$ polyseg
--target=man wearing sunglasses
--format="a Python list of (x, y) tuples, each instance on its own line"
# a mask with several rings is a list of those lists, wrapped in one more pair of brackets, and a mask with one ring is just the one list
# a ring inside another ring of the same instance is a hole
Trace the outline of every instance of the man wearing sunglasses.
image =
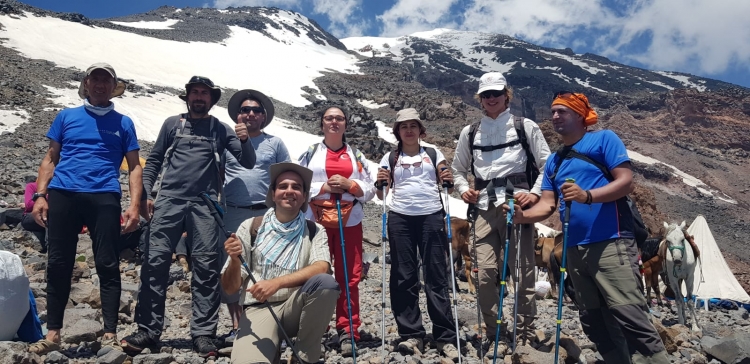
[[(266, 195), (270, 185), (269, 168), (273, 164), (291, 161), (287, 148), (281, 138), (268, 134), (263, 131), (274, 118), (274, 105), (267, 96), (257, 90), (247, 89), (236, 92), (231, 98), (228, 104), (228, 115), (237, 124), (242, 124), (246, 126), (249, 140), (255, 150), (256, 160), (254, 168), (248, 169), (244, 167), (228, 152), (224, 152), (225, 164), (224, 200), (226, 207), (224, 221), (228, 230), (233, 232), (237, 230), (242, 222), (251, 218), (264, 215), (268, 208), (265, 203)], [(228, 295), (222, 290), (222, 302), (227, 304), (233, 323), (233, 329), (225, 340), (226, 345), (232, 343), (239, 325), (239, 318), (242, 313), (242, 308), (239, 304), (240, 293)], [(221, 249), (223, 265), (227, 258), (225, 251)]]
[[(537, 124), (532, 120), (511, 115), (509, 107), (513, 94), (502, 74), (497, 71), (482, 75), (476, 97), (485, 115), (479, 122), (465, 127), (460, 134), (452, 166), (455, 186), (464, 201), (477, 209), (475, 225), (476, 245), (476, 259), (479, 271), (478, 288), (478, 301), (487, 330), (482, 343), (489, 357), (493, 357), (496, 328), (499, 291), (498, 283), (503, 265), (503, 257), (507, 231), (502, 205), (505, 201), (506, 184), (510, 182), (514, 187), (516, 203), (526, 209), (538, 201), (541, 194), (541, 180), (538, 176), (540, 167), (544, 165), (550, 152), (547, 144)], [(515, 320), (521, 344), (535, 340), (534, 321), (537, 312), (535, 298), (534, 253), (532, 240), (533, 225), (518, 225), (514, 230), (508, 254), (510, 272), (515, 272), (516, 250), (520, 248), (518, 284), (518, 316)], [(498, 342), (498, 355), (501, 359), (507, 349), (507, 343)], [(475, 176), (474, 188), (470, 187), (467, 178), (468, 172)]]
[[(194, 350), (201, 356), (216, 355), (215, 339), (220, 303), (220, 245), (225, 237), (199, 194), (206, 192), (212, 200), (218, 201), (222, 188), (221, 156), (226, 150), (245, 168), (252, 169), (255, 163), (255, 153), (244, 123), (236, 124), (233, 131), (208, 112), (221, 98), (221, 89), (206, 77), (194, 76), (185, 86), (187, 92), (179, 97), (186, 102), (188, 112), (168, 118), (164, 123), (148, 158), (143, 175), (144, 196), (148, 201), (142, 204), (142, 214), (150, 223), (148, 237), (141, 274), (141, 285), (135, 315), (139, 330), (121, 341), (124, 350), (132, 355), (139, 353), (145, 348), (156, 346), (163, 331), (167, 284), (172, 254), (184, 231), (191, 239), (188, 253), (192, 261), (192, 313), (191, 330)], [(152, 190), (158, 190), (153, 197)]]
[[(571, 203), (567, 251), (567, 268), (576, 291), (581, 323), (584, 331), (607, 363), (669, 363), (662, 340), (647, 316), (648, 309), (640, 287), (640, 279), (633, 219), (624, 197), (632, 190), (632, 170), (625, 145), (615, 133), (609, 130), (592, 132), (587, 129), (596, 123), (598, 118), (585, 95), (579, 93), (561, 92), (556, 94), (551, 107), (554, 130), (562, 137), (564, 148), (551, 155), (545, 168), (540, 202), (530, 209), (523, 211), (516, 208), (516, 221), (530, 223), (545, 220), (559, 206), (560, 217), (565, 216), (566, 203)], [(592, 160), (606, 168), (608, 176)]]

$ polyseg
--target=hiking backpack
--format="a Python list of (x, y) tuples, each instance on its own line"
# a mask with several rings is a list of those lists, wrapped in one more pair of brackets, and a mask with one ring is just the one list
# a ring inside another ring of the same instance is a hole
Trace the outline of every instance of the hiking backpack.
[[(420, 147), (424, 149), (431, 161), (435, 171), (436, 177), (436, 182), (440, 183), (439, 175), (439, 171), (437, 169), (437, 153), (435, 149), (430, 147)], [(390, 177), (391, 181), (390, 182), (391, 189), (394, 185), (394, 180), (393, 175), (398, 156), (392, 151), (389, 155)]]
[[(571, 147), (563, 147), (556, 152), (557, 159), (555, 163), (553, 173), (549, 177), (553, 187), (556, 176), (563, 160), (568, 159), (576, 158), (591, 164), (598, 168), (609, 182), (613, 182), (614, 178), (609, 169), (603, 164), (585, 155), (580, 153)], [(623, 209), (627, 208), (631, 213), (634, 238), (639, 249), (640, 249), (648, 236), (648, 231), (644, 223), (641, 215), (634, 201), (627, 195), (615, 201), (618, 205), (618, 209)], [(558, 200), (559, 196), (558, 190), (554, 188), (555, 200)]]
[(481, 122), (476, 122), (471, 125), (469, 131), (469, 143), (471, 159), (470, 164), (472, 175), (476, 176), (474, 168), (474, 157), (473, 150), (477, 149), (483, 152), (488, 152), (513, 146), (520, 144), (526, 155), (527, 159), (525, 171), (526, 177), (530, 188), (533, 187), (535, 181), (540, 174), (540, 171), (533, 154), (528, 143), (526, 132), (523, 126), (524, 118), (519, 116), (514, 116), (514, 126), (518, 139), (505, 143), (497, 145), (483, 146), (474, 145), (475, 136)]

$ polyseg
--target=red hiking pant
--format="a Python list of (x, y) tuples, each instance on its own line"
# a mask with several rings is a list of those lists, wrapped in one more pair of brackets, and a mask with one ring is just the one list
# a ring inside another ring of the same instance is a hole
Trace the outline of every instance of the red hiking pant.
[[(346, 256), (347, 270), (352, 312), (351, 314), (355, 340), (359, 341), (359, 328), (361, 324), (359, 313), (359, 290), (358, 286), (362, 277), (362, 269), (363, 235), (362, 224), (349, 227), (343, 227)], [(349, 322), (344, 271), (340, 235), (338, 228), (326, 228), (328, 239), (329, 248), (333, 262), (335, 279), (338, 283), (341, 290), (341, 294), (337, 300), (336, 313), (336, 329), (339, 331), (349, 332)]]

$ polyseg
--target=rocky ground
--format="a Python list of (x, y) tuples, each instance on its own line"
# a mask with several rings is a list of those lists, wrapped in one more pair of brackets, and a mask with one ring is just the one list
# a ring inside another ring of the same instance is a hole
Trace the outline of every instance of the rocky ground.
[[(229, 363), (229, 349), (224, 349), (220, 357), (203, 359), (192, 352), (189, 337), (189, 326), (191, 311), (190, 278), (176, 262), (171, 267), (167, 299), (165, 329), (158, 352), (146, 352), (131, 358), (117, 352), (100, 352), (97, 340), (102, 334), (98, 281), (88, 236), (81, 234), (73, 277), (73, 288), (65, 316), (65, 327), (63, 331), (63, 350), (40, 357), (25, 352), (26, 343), (0, 342), (0, 363), (166, 363)], [(652, 312), (652, 317), (666, 344), (672, 363), (708, 363), (715, 357), (725, 362), (733, 362), (731, 355), (750, 357), (750, 351), (742, 348), (750, 339), (750, 320), (746, 309), (730, 310), (712, 307), (710, 311), (696, 310), (703, 332), (693, 332), (687, 327), (677, 324), (674, 308), (655, 306)], [(367, 221), (365, 252), (366, 258), (379, 257), (370, 263), (368, 276), (361, 282), (362, 340), (359, 344), (358, 362), (381, 363), (381, 311), (382, 291), (380, 254), (378, 222), (380, 211), (376, 206), (367, 205)], [(46, 313), (45, 255), (38, 252), (39, 244), (31, 234), (17, 228), (0, 232), (1, 247), (22, 257), (37, 302), (40, 318), (44, 321)], [(536, 335), (542, 343), (534, 346), (520, 346), (515, 354), (504, 357), (504, 363), (530, 363), (553, 362), (557, 307), (556, 300), (549, 298), (537, 300), (538, 314)], [(563, 311), (562, 330), (565, 363), (603, 363), (594, 346), (583, 334), (574, 305), (566, 304)], [(117, 333), (122, 337), (136, 330), (133, 315), (139, 282), (140, 264), (127, 249), (120, 266), (123, 277), (123, 287)], [(477, 363), (477, 330), (475, 297), (468, 293), (466, 283), (459, 279), (458, 316), (465, 348), (464, 363)], [(451, 361), (440, 357), (429, 334), (424, 353), (405, 355), (394, 350), (399, 338), (390, 308), (390, 301), (386, 300), (386, 335), (387, 363), (447, 363)], [(325, 363), (351, 363), (352, 359), (339, 356), (335, 329), (331, 328), (324, 337)], [(218, 335), (227, 334), (232, 327), (228, 312), (222, 307)], [(511, 293), (506, 300), (506, 317), (511, 317), (513, 297)], [(433, 326), (425, 313), (423, 319), (428, 334)], [(426, 313), (425, 297), (423, 293), (420, 298), (421, 312)], [(287, 350), (283, 359), (291, 353)]]

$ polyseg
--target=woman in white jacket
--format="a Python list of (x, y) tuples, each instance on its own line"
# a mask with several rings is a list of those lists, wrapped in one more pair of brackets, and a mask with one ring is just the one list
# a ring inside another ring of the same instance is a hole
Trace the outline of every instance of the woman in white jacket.
[[(362, 274), (362, 246), (363, 232), (361, 222), (365, 215), (361, 205), (375, 196), (375, 188), (368, 169), (368, 164), (363, 155), (347, 144), (344, 135), (347, 124), (347, 114), (340, 107), (328, 107), (321, 115), (320, 124), (325, 139), (320, 143), (310, 146), (309, 150), (300, 157), (299, 164), (308, 167), (314, 173), (310, 191), (311, 201), (306, 217), (319, 223), (325, 227), (334, 268), (335, 277), (341, 289), (342, 293), (337, 302), (336, 313), (336, 328), (339, 334), (342, 355), (349, 357), (354, 349), (351, 343), (351, 334), (358, 342), (360, 321), (359, 311), (359, 291), (358, 287)], [(340, 199), (346, 256), (348, 283), (345, 278), (336, 198)], [(349, 287), (351, 302), (351, 313), (349, 312), (345, 292), (347, 282)], [(350, 332), (350, 316), (354, 332)]]

